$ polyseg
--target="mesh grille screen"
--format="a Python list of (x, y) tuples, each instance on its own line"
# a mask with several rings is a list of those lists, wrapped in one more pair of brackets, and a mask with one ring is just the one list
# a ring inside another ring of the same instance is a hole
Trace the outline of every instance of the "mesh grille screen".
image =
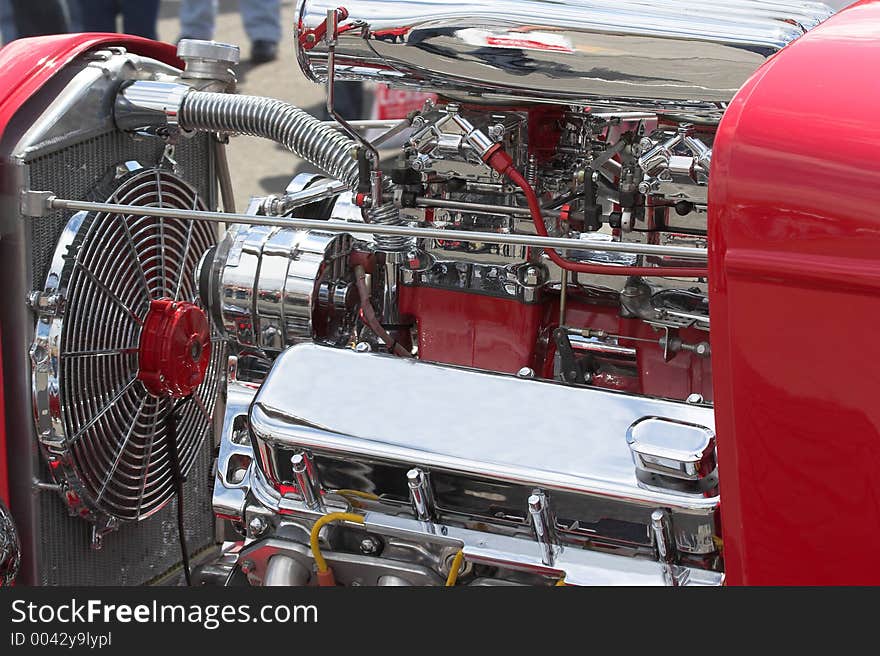
[[(70, 517), (64, 504), (56, 494), (43, 493), (38, 496), (36, 534), (40, 536), (37, 549), (39, 583), (46, 585), (134, 585), (147, 582), (163, 574), (179, 562), (175, 502), (169, 504), (146, 520), (122, 524), (120, 529), (105, 536), (103, 550), (94, 552), (90, 546), (91, 524), (80, 519)], [(157, 139), (136, 140), (122, 133), (112, 132), (68, 147), (53, 153), (29, 160), (31, 189), (51, 190), (61, 197), (95, 200), (106, 199), (112, 190), (111, 182), (117, 165), (134, 160), (148, 168), (159, 163), (165, 143)], [(213, 447), (210, 440), (205, 440), (195, 459), (186, 483), (185, 506), (188, 547), (193, 553), (211, 545), (214, 539), (214, 526), (211, 505)], [(71, 216), (70, 212), (57, 212), (39, 219), (28, 219), (33, 279), (38, 287), (43, 285), (59, 235)], [(203, 198), (214, 197), (209, 185), (208, 141), (205, 135), (184, 141), (177, 149), (176, 158), (184, 178), (196, 187)]]

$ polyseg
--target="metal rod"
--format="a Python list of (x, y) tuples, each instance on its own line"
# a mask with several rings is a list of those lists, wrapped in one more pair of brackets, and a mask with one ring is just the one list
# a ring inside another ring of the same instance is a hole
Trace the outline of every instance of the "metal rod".
[(528, 511), (531, 517), (533, 527), (536, 537), (541, 549), (541, 555), (543, 564), (552, 566), (555, 560), (553, 526), (547, 506), (547, 499), (543, 493), (537, 491), (528, 497)]
[(312, 510), (321, 510), (323, 506), (319, 487), (314, 479), (308, 457), (303, 453), (298, 453), (291, 457), (291, 462), (294, 478), (304, 503)]
[(226, 213), (236, 213), (234, 198), (234, 193), (231, 178), (226, 149), (226, 143), (214, 137), (214, 145), (217, 169), (217, 174), (223, 208)]
[[(407, 119), (393, 119), (385, 120), (367, 119), (365, 120), (352, 120), (347, 122), (350, 127), (360, 130), (377, 129), (390, 129), (395, 128), (403, 124), (408, 124)], [(333, 120), (322, 121), (322, 124), (343, 131), (345, 130), (337, 121)]]
[(332, 180), (299, 191), (286, 194), (280, 197), (267, 197), (263, 204), (263, 208), (267, 214), (275, 214), (282, 215), (296, 208), (333, 197), (348, 189), (344, 182)]
[[(390, 225), (261, 216), (168, 208), (92, 202), (58, 198), (51, 196), (45, 199), (45, 208), (52, 210), (58, 209), (127, 215), (202, 220), (215, 223), (234, 223), (286, 227), (297, 229), (358, 234), (376, 234), (457, 241), (512, 245), (561, 250), (582, 250), (626, 253), (684, 258), (705, 262), (708, 254), (707, 249), (646, 244), (596, 241), (597, 242), (531, 235), (508, 234)], [(664, 269), (657, 267), (658, 276)]]
[(431, 521), (433, 514), (433, 502), (430, 488), (427, 477), (421, 469), (417, 468), (413, 468), (407, 472), (407, 482), (410, 493), (410, 498), (413, 509), (417, 518), (422, 521)]
[(354, 128), (339, 114), (335, 107), (335, 52), (338, 35), (338, 8), (327, 9), (325, 41), (326, 41), (328, 61), (327, 60), (326, 108), (330, 117), (335, 120), (340, 129), (362, 145), (372, 155), (372, 167), (378, 167), (380, 160), (379, 154), (373, 144), (369, 141)]
[(564, 326), (566, 322), (567, 296), (567, 289), (569, 277), (569, 271), (562, 268), (559, 307), (559, 325)]
[[(425, 198), (417, 198), (415, 202), (417, 207), (449, 209), (468, 211), (478, 213), (505, 214), (510, 214), (520, 216), (531, 217), (530, 209), (526, 207), (511, 207), (488, 204)], [(557, 210), (543, 210), (542, 213), (545, 217), (558, 218), (561, 213)]]

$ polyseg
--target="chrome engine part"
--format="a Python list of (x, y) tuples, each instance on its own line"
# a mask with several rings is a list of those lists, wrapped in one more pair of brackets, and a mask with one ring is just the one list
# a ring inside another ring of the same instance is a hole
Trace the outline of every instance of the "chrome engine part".
[(254, 226), (233, 225), (215, 251), (207, 251), (199, 272), (201, 301), (225, 335), (240, 345), (276, 354), (286, 347), (304, 341), (318, 341), (341, 346), (349, 341), (353, 327), (353, 310), (356, 304), (354, 285), (348, 263), (352, 240), (350, 235)]
[[(30, 298), (39, 322), (32, 354), (36, 429), (70, 506), (103, 526), (159, 512), (169, 495), (167, 468), (152, 465), (150, 448), (168, 451), (156, 418), (175, 395), (169, 366), (152, 366), (152, 319), (157, 301), (207, 315), (216, 333), (210, 368), (182, 427), (185, 465), (194, 458), (216, 408), (220, 431), (212, 501), (214, 511), (239, 538), (214, 571), (227, 583), (309, 585), (721, 584), (724, 574), (711, 361), (706, 212), (716, 125), (740, 85), (768, 58), (831, 14), (824, 4), (794, 1), (724, 0), (715, 7), (695, 0), (507, 0), (501, 3), (398, 2), (299, 0), (297, 58), (307, 76), (327, 83), (329, 121), (320, 121), (287, 102), (230, 93), (235, 52), (222, 44), (183, 42), (188, 70), (120, 79), (112, 107), (117, 132), (162, 143), (164, 156), (151, 168), (156, 190), (130, 195), (126, 180), (142, 181), (143, 171), (123, 170), (107, 203), (23, 184), (21, 213), (38, 219), (55, 210), (78, 211), (62, 236), (44, 289)], [(327, 176), (299, 175), (284, 191), (253, 199), (245, 213), (235, 214), (219, 141), (230, 133), (271, 138)], [(439, 93), (372, 140), (361, 134), (378, 121), (346, 121), (333, 109), (336, 79), (375, 80)], [(176, 174), (174, 150), (210, 135), (226, 213), (217, 213)], [(183, 370), (205, 356), (201, 322), (184, 339)], [(118, 319), (112, 325), (69, 332), (86, 311)], [(77, 247), (94, 229), (102, 233), (90, 250)], [(215, 247), (210, 224), (230, 226)], [(77, 258), (92, 253), (97, 272)], [(225, 394), (216, 388), (226, 364)]]
[[(302, 561), (304, 547), (283, 547), (277, 536), (297, 534), (284, 523), (306, 527), (323, 513), (365, 506), (365, 531), (386, 546), (381, 556), (363, 552), (363, 534), (327, 536), (336, 560), (363, 559), (374, 573), (392, 570), (410, 585), (433, 584), (445, 577), (443, 555), (462, 547), (468, 562), (482, 564), (472, 576), (517, 582), (520, 573), (581, 583), (663, 583), (668, 576), (678, 583), (718, 581), (717, 484), (711, 407), (636, 398), (614, 392), (578, 389), (550, 383), (301, 344), (282, 353), (252, 403), (248, 420), (255, 446), (256, 466), (248, 466), (249, 507), (241, 497), (236, 504), (242, 519), (261, 527), (259, 539), (246, 551), (250, 560), (281, 554)], [(223, 462), (224, 455), (242, 447), (234, 432), (223, 436), (219, 486), (234, 496), (245, 477)], [(373, 387), (377, 394), (351, 396), (344, 405), (326, 402), (335, 394), (339, 375), (355, 388)], [(440, 423), (434, 420), (449, 409), (446, 398), (424, 392), (434, 389), (456, 389), (458, 423)], [(672, 539), (661, 544), (652, 531), (652, 515), (659, 511)], [(273, 510), (272, 524), (252, 521), (266, 508)], [(599, 576), (592, 567), (607, 561), (613, 568)], [(540, 413), (522, 414), (522, 407), (540, 408)], [(535, 518), (535, 497), (540, 497), (541, 511)]]
[[(460, 3), (437, 0), (422, 0), (402, 3), (391, 0), (355, 0), (344, 4), (350, 18), (338, 35), (337, 76), (341, 79), (363, 79), (436, 91), (448, 96), (476, 95), (498, 101), (531, 100), (627, 110), (646, 110), (663, 114), (686, 114), (716, 121), (726, 103), (762, 62), (834, 13), (823, 3), (798, 1), (732, 0), (712, 4), (699, 0), (628, 0), (620, 3), (614, 0), (506, 0), (502, 2)], [(302, 72), (315, 81), (327, 80), (328, 49), (319, 36), (328, 11), (341, 5), (327, 0), (299, 0), (297, 8), (297, 53)]]
[[(194, 301), (193, 269), (204, 249), (217, 242), (216, 230), (211, 225), (178, 218), (136, 217), (113, 212), (76, 214), (61, 209), (31, 216), (20, 192), (48, 189), (73, 199), (139, 203), (138, 207), (215, 210), (215, 140), (203, 133), (173, 144), (153, 133), (130, 135), (115, 128), (112, 110), (120, 85), (136, 80), (177, 80), (181, 71), (155, 59), (109, 45), (85, 52), (68, 62), (4, 130), (0, 226), (0, 261), (7, 299), (0, 309), (5, 374), (3, 387), (8, 450), (14, 459), (9, 469), (9, 502), (22, 548), (17, 585), (136, 585), (159, 580), (181, 564), (181, 549), (169, 532), (175, 521), (176, 504), (172, 503), (165, 418), (172, 401), (147, 394), (139, 374), (140, 323), (148, 312), (147, 294), (175, 296), (187, 304)], [(209, 500), (213, 445), (210, 412), (221, 396), (225, 343), (212, 341), (213, 366), (200, 387), (204, 408), (187, 406), (177, 426), (182, 468), (189, 472), (182, 496), (189, 554), (206, 553), (216, 541)]]
[[(156, 298), (183, 305), (196, 298), (195, 266), (201, 254), (216, 242), (216, 233), (205, 223), (115, 215), (78, 213), (71, 219), (60, 238), (43, 289), (29, 298), (38, 320), (31, 352), (34, 408), (39, 438), (66, 503), (74, 514), (93, 518), (99, 535), (123, 521), (145, 519), (162, 508), (175, 493), (168, 467), (168, 434), (164, 419), (174, 402), (148, 380), (144, 346)], [(188, 474), (209, 431), (226, 353), (217, 335), (209, 343), (193, 343), (207, 367), (178, 423), (179, 459), (182, 475)], [(146, 169), (133, 161), (121, 166), (113, 200), (134, 205), (184, 209), (205, 207), (196, 189), (162, 168)], [(182, 368), (186, 363), (174, 362), (173, 367)]]

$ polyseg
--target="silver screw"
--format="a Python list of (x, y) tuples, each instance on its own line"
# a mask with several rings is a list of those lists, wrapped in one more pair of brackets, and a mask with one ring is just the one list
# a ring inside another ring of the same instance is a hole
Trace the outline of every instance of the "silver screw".
[(692, 393), (686, 398), (686, 403), (691, 404), (699, 404), (703, 403), (704, 399), (702, 395), (697, 393)]
[(524, 283), (529, 286), (536, 286), (539, 281), (539, 272), (537, 268), (533, 267), (528, 267), (525, 272)]
[(365, 536), (361, 541), (359, 547), (362, 554), (367, 555), (377, 555), (381, 548), (381, 544), (378, 539), (372, 536)]
[(529, 367), (522, 367), (517, 373), (517, 377), (521, 378), (530, 379), (534, 379), (536, 375), (534, 370)]
[(369, 343), (365, 342), (358, 342), (355, 347), (355, 351), (359, 353), (367, 353), (372, 351), (372, 348)]
[(251, 533), (254, 537), (258, 537), (264, 533), (268, 527), (267, 521), (261, 516), (254, 516), (249, 523), (249, 528)]

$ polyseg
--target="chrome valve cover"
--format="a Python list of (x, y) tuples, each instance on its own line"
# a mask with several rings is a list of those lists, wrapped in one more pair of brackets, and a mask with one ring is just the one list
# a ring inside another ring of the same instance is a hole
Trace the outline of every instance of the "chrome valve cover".
[(337, 79), (364, 79), (433, 90), (452, 96), (469, 94), (509, 101), (516, 98), (585, 105), (602, 104), (617, 108), (641, 108), (663, 113), (683, 112), (712, 117), (766, 59), (833, 14), (826, 4), (796, 0), (725, 0), (710, 3), (703, 0), (510, 0), (486, 2), (355, 0), (343, 3), (327, 0), (298, 0), (297, 59), (309, 78), (324, 81), (327, 71), (327, 48), (320, 38), (327, 11), (344, 4), (349, 18), (341, 23), (336, 53)]
[[(408, 512), (414, 467), (429, 478), (436, 519), (479, 523), (486, 531), (506, 533), (530, 530), (529, 499), (538, 489), (546, 498), (560, 542), (651, 556), (651, 514), (659, 509), (670, 515), (676, 549), (686, 560), (705, 562), (717, 555), (716, 522), (719, 499), (713, 486), (687, 487), (661, 476), (647, 477), (635, 465), (628, 439), (630, 429), (646, 418), (663, 418), (661, 453), (668, 458), (693, 451), (695, 431), (714, 449), (712, 408), (594, 389), (582, 388), (302, 343), (281, 354), (250, 408), (250, 425), (262, 474), (279, 491), (296, 484), (290, 456), (304, 451), (314, 463), (316, 478), (324, 489), (351, 489), (372, 494)], [(651, 450), (643, 447), (637, 462), (643, 462)], [(340, 397), (340, 380), (348, 393)]]

